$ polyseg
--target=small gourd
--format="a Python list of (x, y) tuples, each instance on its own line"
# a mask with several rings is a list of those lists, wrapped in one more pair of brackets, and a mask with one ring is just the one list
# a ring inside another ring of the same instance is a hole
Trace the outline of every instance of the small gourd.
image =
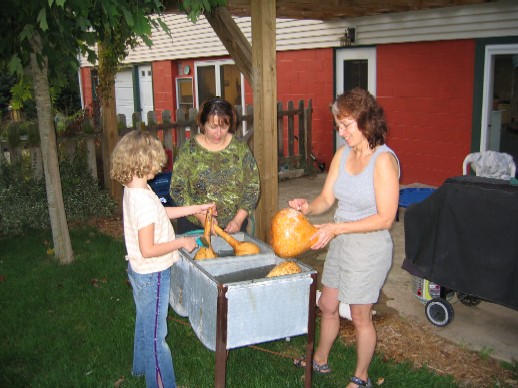
[(294, 261), (286, 260), (279, 264), (274, 267), (266, 276), (266, 278), (274, 277), (292, 274), (303, 272), (300, 266), (296, 263)]
[(213, 208), (211, 208), (207, 211), (204, 228), (204, 232), (203, 236), (205, 241), (210, 245), (207, 247), (203, 246), (199, 248), (199, 249), (194, 257), (194, 260), (202, 260), (216, 258), (217, 256), (211, 245), (211, 236), (213, 213)]
[(270, 234), (270, 243), (276, 255), (285, 258), (294, 257), (301, 254), (310, 248), (315, 241), (310, 239), (318, 229), (313, 226), (301, 212), (291, 208), (285, 208), (276, 213), (272, 219)]

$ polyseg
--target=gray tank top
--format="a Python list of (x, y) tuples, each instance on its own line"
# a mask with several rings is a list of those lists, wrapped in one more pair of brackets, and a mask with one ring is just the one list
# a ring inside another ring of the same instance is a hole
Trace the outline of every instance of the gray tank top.
[(384, 152), (390, 152), (397, 158), (394, 152), (388, 146), (384, 145), (379, 146), (368, 162), (368, 164), (362, 172), (356, 175), (348, 174), (345, 168), (347, 159), (351, 149), (346, 145), (341, 157), (339, 168), (338, 176), (333, 188), (334, 195), (338, 202), (338, 206), (334, 216), (335, 222), (343, 222), (354, 221), (362, 219), (377, 213), (376, 203), (374, 189), (374, 179), (373, 181), (374, 168), (377, 157)]

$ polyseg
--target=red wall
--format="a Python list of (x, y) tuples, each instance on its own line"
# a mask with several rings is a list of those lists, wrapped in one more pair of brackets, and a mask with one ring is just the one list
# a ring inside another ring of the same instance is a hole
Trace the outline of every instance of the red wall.
[(175, 78), (178, 74), (176, 63), (168, 60), (166, 61), (156, 61), (152, 63), (152, 67), (154, 108), (159, 123), (162, 123), (162, 113), (165, 109), (170, 111), (173, 119), (174, 119), (174, 113), (176, 110), (176, 87)]
[[(471, 150), (475, 42), (470, 40), (446, 41), (377, 45), (377, 99), (385, 110), (389, 129), (387, 144), (396, 151), (401, 163), (401, 184), (421, 183), (437, 186), (441, 185), (446, 178), (462, 174), (462, 161)], [(286, 107), (287, 101), (313, 100), (313, 136), (312, 149), (317, 158), (329, 165), (334, 152), (334, 132), (332, 118), (328, 108), (334, 97), (333, 48), (277, 52), (277, 99)], [(158, 115), (166, 108), (175, 113), (176, 107), (175, 79), (178, 75), (178, 63), (173, 61), (153, 62), (154, 105)], [(81, 68), (85, 106), (91, 102), (90, 68)], [(254, 102), (250, 85), (245, 84), (245, 100), (248, 105)], [(194, 69), (194, 61), (184, 61)]]
[[(321, 161), (325, 161), (328, 167), (334, 153), (334, 138), (333, 119), (328, 106), (333, 100), (334, 81), (333, 66), (333, 49), (326, 49), (318, 49), (277, 52), (277, 100), (283, 103), (283, 110), (287, 108), (288, 101), (293, 101), (296, 107), (299, 100), (303, 100), (306, 107), (309, 99), (311, 99), (313, 108), (312, 147), (313, 154)], [(253, 94), (251, 86), (245, 81), (245, 104), (253, 104)]]
[(438, 186), (448, 177), (462, 175), (462, 161), (470, 151), (472, 126), (474, 64), (475, 44), (473, 40), (460, 41), (447, 41), (395, 44), (377, 46), (377, 99), (385, 110), (389, 128), (387, 143), (396, 151), (401, 163), (401, 184), (407, 184), (418, 182)]
[(333, 49), (312, 49), (310, 50), (302, 50), (282, 52), (277, 52), (277, 100), (283, 102), (283, 108), (287, 108), (287, 101), (293, 101), (295, 105), (300, 100), (304, 100), (305, 106), (311, 98), (313, 109), (312, 132), (312, 150), (317, 159), (325, 161), (328, 167), (334, 152), (334, 138), (333, 119), (328, 107), (333, 99), (334, 82), (333, 67)]
[(83, 67), (80, 69), (81, 75), (81, 84), (83, 96), (84, 106), (86, 108), (91, 106), (93, 99), (93, 95), (91, 75), (91, 67)]

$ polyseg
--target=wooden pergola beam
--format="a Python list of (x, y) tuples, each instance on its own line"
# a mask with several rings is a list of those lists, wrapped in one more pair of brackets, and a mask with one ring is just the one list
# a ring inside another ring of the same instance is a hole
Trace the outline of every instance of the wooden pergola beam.
[(275, 0), (252, 1), (251, 11), (252, 27), (252, 62), (254, 71), (252, 79), (252, 86), (254, 94), (253, 104), (254, 114), (254, 155), (259, 167), (261, 182), (261, 195), (256, 214), (256, 235), (259, 239), (269, 242), (269, 231), (271, 220), (278, 208), (278, 179), (277, 106), (276, 43), (276, 4)]
[(251, 85), (253, 85), (252, 68), (252, 47), (228, 11), (226, 7), (218, 7), (210, 13), (206, 13), (205, 16), (207, 20), (238, 67), (240, 71)]

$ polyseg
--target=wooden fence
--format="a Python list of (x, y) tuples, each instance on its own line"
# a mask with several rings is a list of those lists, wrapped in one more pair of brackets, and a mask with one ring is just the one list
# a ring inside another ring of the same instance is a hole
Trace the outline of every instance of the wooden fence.
[[(287, 178), (315, 172), (311, 155), (312, 111), (312, 101), (308, 100), (307, 107), (301, 99), (296, 106), (291, 100), (284, 109), (282, 102), (278, 102), (277, 107), (279, 179)], [(132, 120), (134, 127), (126, 128), (126, 117), (118, 114), (119, 130), (119, 135), (122, 136), (129, 131), (135, 129), (147, 130), (151, 132), (158, 138), (162, 140), (169, 158), (168, 169), (172, 168), (176, 151), (188, 138), (192, 130), (199, 131), (196, 122), (197, 109), (190, 109), (187, 115), (182, 109), (176, 112), (176, 121), (172, 123), (170, 111), (163, 110), (159, 124), (155, 112), (149, 112), (147, 116), (147, 126), (142, 122), (138, 113), (133, 113)], [(76, 133), (72, 135), (57, 135), (58, 147), (72, 156), (76, 150), (79, 143), (86, 147), (88, 164), (94, 177), (103, 185), (102, 157), (102, 131), (98, 129), (90, 133)], [(43, 177), (40, 145), (30, 144), (24, 136), (17, 147), (10, 147), (6, 141), (2, 141), (2, 148), (6, 157), (12, 162), (22, 161), (22, 152), (29, 155), (29, 166), (33, 176)], [(247, 105), (243, 111), (242, 106), (235, 106), (238, 113), (238, 126), (235, 136), (247, 142), (253, 151), (254, 118), (252, 105)]]

